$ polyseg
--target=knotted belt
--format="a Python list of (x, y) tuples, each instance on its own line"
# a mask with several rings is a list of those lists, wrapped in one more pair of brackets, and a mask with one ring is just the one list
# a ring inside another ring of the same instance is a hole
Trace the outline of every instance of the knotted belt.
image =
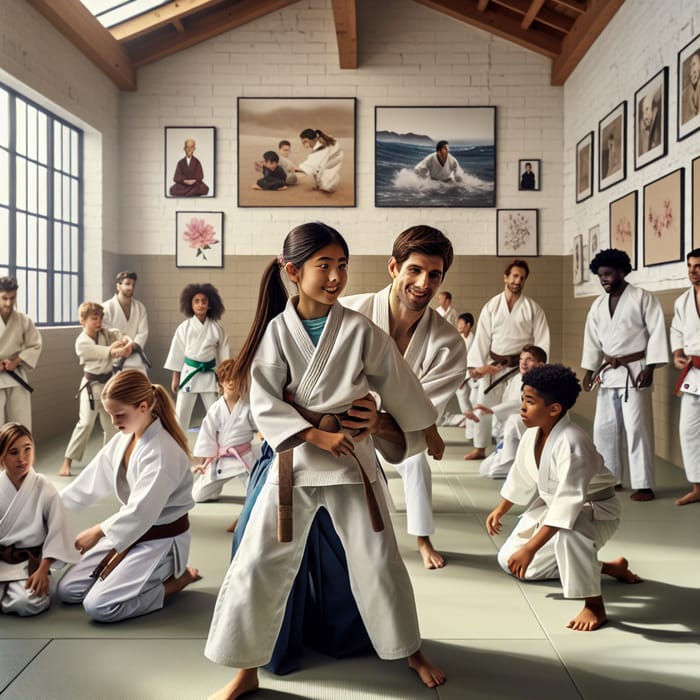
[[(293, 448), (279, 453), (278, 467), (279, 475), (278, 534), (278, 542), (290, 542), (293, 538)], [(301, 416), (315, 427), (326, 432), (336, 433), (342, 430), (341, 420), (351, 418), (345, 414), (320, 414), (292, 403), (293, 407)], [(350, 456), (354, 459), (363, 485), (370, 519), (373, 531), (380, 532), (385, 528), (378, 503), (370, 482), (357, 456), (352, 452)]]
[(681, 396), (681, 391), (683, 383), (691, 368), (700, 369), (700, 356), (695, 355), (691, 355), (688, 362), (681, 372), (681, 374), (674, 390), (674, 394), (679, 397)]
[(42, 546), (20, 547), (13, 545), (0, 545), (0, 560), (8, 564), (18, 564), (28, 561), (28, 571), (30, 577), (38, 568), (41, 561)]
[(185, 386), (196, 374), (201, 373), (214, 371), (216, 364), (216, 359), (212, 359), (207, 361), (200, 361), (185, 357), (184, 360), (184, 364), (194, 368), (180, 383), (178, 386), (178, 390)]
[(21, 386), (30, 393), (34, 392), (34, 388), (15, 371), (6, 369), (4, 370), (5, 374), (9, 376), (13, 379)]
[(517, 372), (519, 371), (519, 354), (507, 355), (500, 355), (491, 351), (488, 354), (493, 361), (491, 364), (506, 367), (513, 368), (494, 381), (491, 381), (489, 385), (483, 393), (487, 394), (497, 386), (511, 377)]
[(629, 385), (631, 380), (633, 386), (637, 386), (636, 380), (632, 377), (629, 363), (640, 360), (645, 359), (645, 351), (642, 350), (626, 355), (614, 357), (603, 354), (604, 360), (593, 376), (591, 382), (591, 386), (600, 381), (601, 374), (608, 368), (615, 369), (619, 367), (624, 367), (626, 371), (625, 394), (624, 400), (627, 401), (629, 394)]
[(208, 467), (214, 460), (222, 458), (231, 457), (237, 458), (241, 463), (245, 465), (245, 462), (242, 457), (246, 454), (250, 453), (252, 449), (251, 443), (247, 442), (239, 445), (224, 447), (218, 446), (217, 453), (215, 456), (206, 458), (203, 463), (203, 467)]
[(125, 557), (128, 553), (135, 545), (140, 543), (159, 539), (172, 538), (184, 533), (189, 529), (189, 522), (188, 515), (186, 512), (183, 516), (170, 523), (159, 525), (155, 525), (150, 528), (140, 538), (120, 552), (113, 548), (109, 550), (91, 574), (91, 578), (104, 580)]
[(95, 374), (87, 372), (84, 372), (85, 383), (81, 385), (75, 398), (79, 397), (81, 391), (86, 390), (88, 395), (90, 410), (95, 410), (95, 401), (92, 386), (95, 384), (104, 384), (112, 378), (112, 373), (110, 372), (99, 374)]
[[(140, 345), (134, 342), (132, 354), (136, 354), (140, 356), (144, 364), (147, 368), (151, 368), (152, 365), (144, 351)], [(123, 369), (125, 362), (127, 358), (122, 356), (113, 366), (113, 374), (117, 373)]]

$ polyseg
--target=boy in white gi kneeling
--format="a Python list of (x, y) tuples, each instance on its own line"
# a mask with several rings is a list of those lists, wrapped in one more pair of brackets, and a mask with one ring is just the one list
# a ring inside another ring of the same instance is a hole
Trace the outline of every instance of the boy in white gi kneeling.
[(499, 563), (504, 570), (523, 580), (561, 579), (564, 598), (584, 598), (584, 608), (566, 626), (577, 631), (592, 631), (603, 625), (607, 619), (601, 592), (600, 571), (626, 583), (637, 583), (642, 580), (631, 571), (624, 557), (603, 563), (598, 560), (597, 552), (615, 532), (620, 523), (621, 507), (614, 490), (616, 479), (605, 466), (590, 437), (578, 426), (572, 423), (567, 413), (575, 403), (581, 388), (574, 372), (561, 365), (544, 365), (530, 370), (523, 377), (523, 395), (521, 415), (527, 429), (520, 443), (513, 466), (501, 491), (502, 501), (486, 518), (486, 530), (493, 536), (501, 531), (501, 517), (515, 504), (529, 505), (498, 554)]

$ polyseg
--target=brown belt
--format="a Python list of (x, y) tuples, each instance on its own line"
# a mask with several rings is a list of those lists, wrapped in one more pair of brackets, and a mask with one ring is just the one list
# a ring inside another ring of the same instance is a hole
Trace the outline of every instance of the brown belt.
[(109, 550), (91, 574), (91, 578), (100, 579), (104, 580), (125, 557), (132, 547), (140, 543), (159, 539), (172, 538), (184, 533), (189, 529), (189, 522), (188, 515), (186, 512), (184, 515), (172, 522), (166, 524), (153, 526), (137, 540), (120, 552), (113, 548)]
[[(278, 469), (279, 473), (278, 537), (278, 542), (290, 542), (293, 538), (293, 448), (279, 453)], [(292, 403), (293, 406), (301, 416), (315, 427), (326, 432), (336, 433), (342, 431), (341, 420), (348, 417), (344, 414), (320, 414)], [(379, 532), (384, 529), (384, 525), (380, 510), (372, 486), (354, 451), (350, 456), (354, 459), (363, 484), (371, 524), (374, 531)]]
[(511, 378), (515, 373), (519, 371), (519, 354), (511, 355), (500, 355), (491, 351), (490, 350), (489, 355), (493, 361), (492, 364), (513, 368), (494, 381), (490, 381), (489, 385), (484, 392), (484, 396), (492, 390), (501, 383)]
[(682, 371), (678, 381), (674, 390), (674, 394), (677, 396), (680, 396), (683, 383), (685, 379), (691, 368), (700, 369), (700, 356), (693, 355), (689, 357), (689, 361)]
[(599, 380), (603, 371), (609, 367), (613, 369), (620, 367), (625, 367), (627, 375), (625, 386), (625, 401), (628, 401), (628, 392), (630, 380), (633, 386), (636, 386), (636, 381), (632, 376), (628, 364), (632, 362), (644, 359), (646, 352), (642, 350), (630, 354), (616, 357), (610, 356), (603, 354), (604, 361), (595, 372), (591, 381), (592, 386)]
[(37, 570), (41, 562), (42, 546), (20, 547), (13, 545), (0, 545), (0, 561), (10, 564), (18, 564), (27, 561), (30, 576)]

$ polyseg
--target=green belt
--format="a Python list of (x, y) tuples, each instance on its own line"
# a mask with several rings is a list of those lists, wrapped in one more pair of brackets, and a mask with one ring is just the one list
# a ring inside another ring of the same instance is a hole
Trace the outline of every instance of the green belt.
[(178, 390), (184, 386), (197, 374), (201, 372), (213, 372), (216, 365), (216, 358), (208, 361), (198, 361), (185, 357), (184, 361), (185, 365), (195, 368), (179, 383)]

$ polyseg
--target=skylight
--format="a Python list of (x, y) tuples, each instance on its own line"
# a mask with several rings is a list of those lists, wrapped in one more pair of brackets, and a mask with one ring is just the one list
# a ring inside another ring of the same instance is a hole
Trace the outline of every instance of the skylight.
[(168, 0), (81, 0), (82, 4), (96, 17), (105, 28), (110, 28), (135, 17), (150, 11), (160, 6), (168, 4)]

